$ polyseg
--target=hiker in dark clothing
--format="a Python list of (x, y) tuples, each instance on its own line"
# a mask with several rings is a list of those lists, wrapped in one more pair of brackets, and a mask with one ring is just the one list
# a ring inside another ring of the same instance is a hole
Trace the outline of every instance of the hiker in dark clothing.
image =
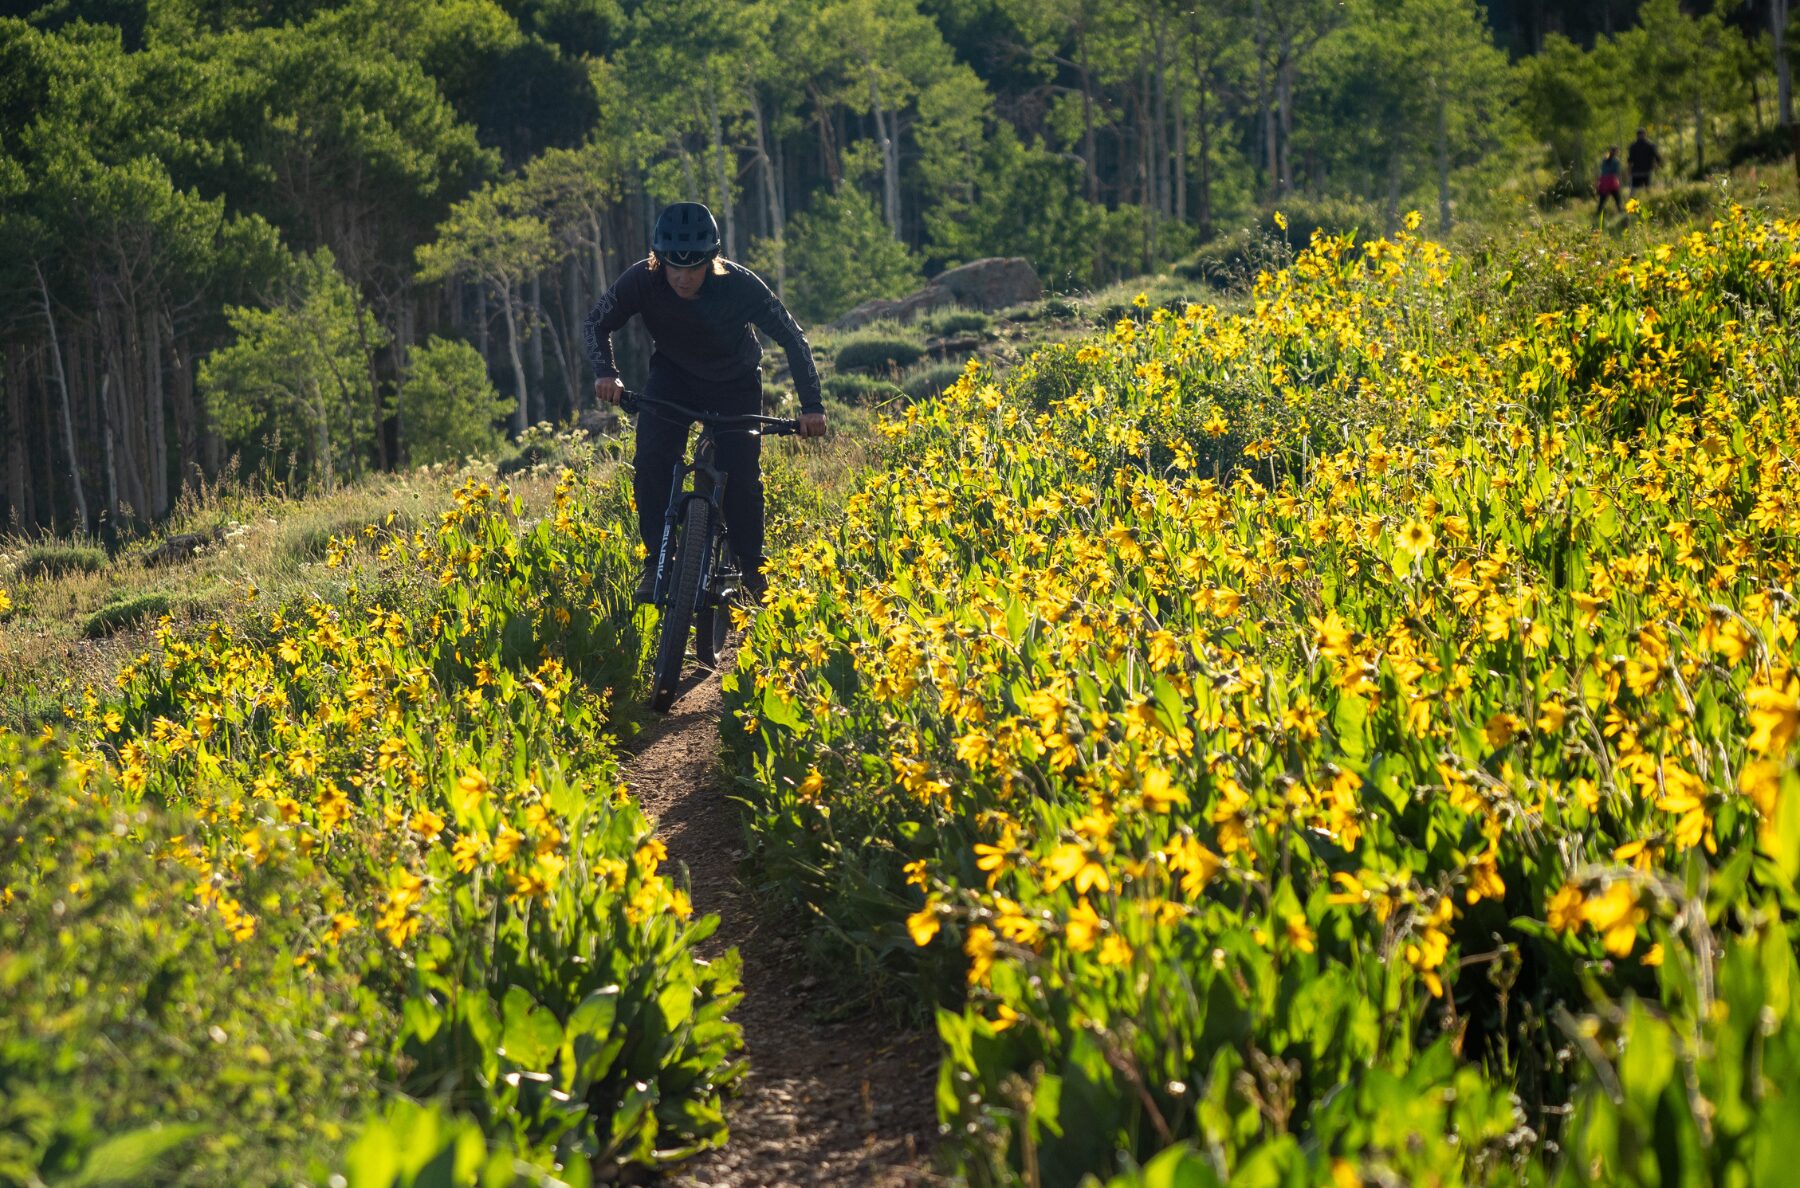
[[(609, 337), (633, 316), (640, 316), (654, 343), (645, 397), (722, 415), (762, 412), (761, 349), (751, 327), (760, 329), (784, 349), (799, 395), (801, 436), (824, 436), (826, 421), (817, 371), (805, 335), (783, 304), (754, 272), (719, 255), (720, 239), (716, 222), (704, 204), (685, 202), (666, 207), (655, 226), (651, 255), (625, 270), (595, 304), (585, 322), (586, 345), (598, 400), (617, 405), (623, 392)], [(745, 587), (759, 599), (765, 586), (763, 490), (760, 471), (760, 437), (753, 432), (733, 431), (716, 435), (715, 460), (728, 477), (723, 497), (727, 537), (744, 573)], [(676, 465), (685, 450), (690, 422), (669, 412), (644, 409), (637, 419), (633, 485), (641, 538), (650, 554), (658, 549)], [(655, 562), (647, 557), (636, 594), (639, 601), (650, 600)]]
[(1644, 128), (1639, 128), (1635, 139), (1628, 147), (1627, 156), (1630, 178), (1630, 188), (1634, 195), (1641, 188), (1646, 189), (1650, 186), (1653, 170), (1662, 164), (1663, 160), (1655, 144), (1648, 139)]
[(1597, 219), (1603, 219), (1606, 203), (1610, 196), (1618, 210), (1623, 214), (1623, 200), (1621, 196), (1621, 176), (1623, 165), (1619, 158), (1619, 151), (1616, 145), (1610, 146), (1600, 166), (1595, 188), (1598, 198)]

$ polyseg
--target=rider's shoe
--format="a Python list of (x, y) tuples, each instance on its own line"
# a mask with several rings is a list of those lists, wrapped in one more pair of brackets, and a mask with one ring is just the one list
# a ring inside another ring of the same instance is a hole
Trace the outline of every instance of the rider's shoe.
[(634, 601), (638, 604), (647, 604), (651, 602), (654, 595), (655, 579), (655, 569), (653, 564), (646, 561), (642, 569), (641, 576), (634, 593)]
[(745, 593), (754, 604), (760, 605), (766, 603), (768, 590), (768, 581), (759, 568), (753, 567), (741, 577), (742, 587)]

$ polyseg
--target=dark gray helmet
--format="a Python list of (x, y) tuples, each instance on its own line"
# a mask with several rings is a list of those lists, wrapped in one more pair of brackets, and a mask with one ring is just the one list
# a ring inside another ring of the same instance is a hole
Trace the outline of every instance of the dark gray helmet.
[(693, 267), (706, 262), (718, 254), (721, 244), (719, 227), (711, 211), (703, 204), (696, 202), (679, 202), (666, 207), (657, 218), (651, 246), (659, 259), (677, 267)]

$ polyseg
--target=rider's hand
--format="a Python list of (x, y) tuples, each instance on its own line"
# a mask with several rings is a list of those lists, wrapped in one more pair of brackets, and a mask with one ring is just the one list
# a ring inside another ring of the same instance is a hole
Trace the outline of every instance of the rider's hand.
[(616, 376), (599, 378), (595, 381), (594, 388), (596, 398), (601, 402), (612, 405), (618, 405), (625, 389), (622, 380)]
[(826, 435), (827, 426), (825, 412), (802, 412), (799, 418), (799, 432), (801, 437), (822, 437)]

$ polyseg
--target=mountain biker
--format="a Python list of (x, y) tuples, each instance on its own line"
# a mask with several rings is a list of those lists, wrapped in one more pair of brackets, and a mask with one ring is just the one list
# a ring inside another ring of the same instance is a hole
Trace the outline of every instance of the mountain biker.
[(1638, 190), (1649, 188), (1654, 168), (1662, 164), (1663, 159), (1656, 145), (1648, 139), (1645, 128), (1639, 128), (1635, 140), (1628, 146), (1627, 153), (1631, 191), (1635, 194)]
[[(761, 348), (750, 327), (755, 326), (783, 347), (800, 396), (800, 435), (822, 437), (827, 430), (818, 375), (805, 334), (779, 299), (754, 272), (721, 256), (718, 223), (701, 202), (676, 202), (663, 210), (655, 223), (650, 256), (626, 269), (596, 302), (584, 323), (587, 352), (596, 377), (596, 398), (617, 405), (623, 393), (609, 337), (634, 315), (641, 316), (655, 346), (644, 396), (726, 416), (762, 412)], [(647, 603), (653, 594), (655, 562), (677, 462), (683, 457), (691, 421), (672, 413), (643, 408), (638, 415), (633, 483), (640, 535), (648, 552), (634, 597)], [(723, 500), (727, 537), (743, 571), (746, 588), (759, 602), (765, 590), (763, 489), (760, 472), (760, 436), (749, 432), (716, 433), (714, 460), (727, 477)]]

